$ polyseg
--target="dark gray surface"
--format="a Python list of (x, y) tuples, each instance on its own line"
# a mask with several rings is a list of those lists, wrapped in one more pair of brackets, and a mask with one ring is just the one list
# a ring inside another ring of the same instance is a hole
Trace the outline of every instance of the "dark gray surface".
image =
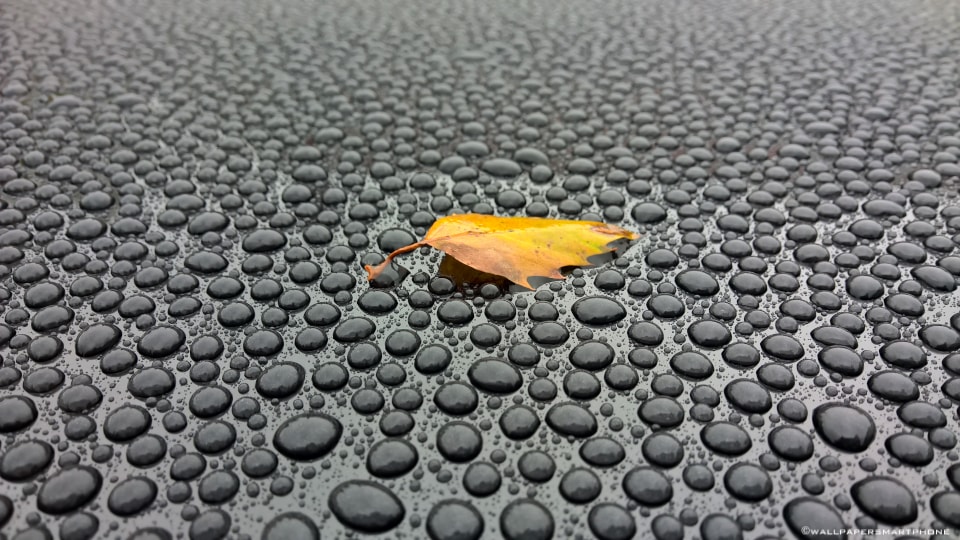
[[(0, 5), (0, 270), (3, 325), (0, 378), (0, 534), (7, 538), (273, 538), (348, 537), (355, 528), (393, 538), (732, 538), (795, 537), (808, 527), (960, 528), (960, 467), (955, 465), (960, 336), (956, 287), (960, 132), (957, 2), (503, 2), (15, 1)], [(643, 234), (614, 260), (531, 290), (458, 284), (438, 276), (437, 252), (406, 255), (403, 281), (368, 284), (361, 266), (421, 236), (435, 217), (461, 211), (610, 221)]]

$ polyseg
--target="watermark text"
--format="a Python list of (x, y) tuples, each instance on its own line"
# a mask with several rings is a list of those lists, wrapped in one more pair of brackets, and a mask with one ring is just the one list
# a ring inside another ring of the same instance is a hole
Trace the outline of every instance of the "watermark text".
[(841, 536), (846, 535), (852, 537), (890, 536), (916, 535), (929, 537), (938, 535), (953, 536), (960, 534), (960, 530), (952, 529), (918, 528), (877, 528), (871, 529), (851, 528), (839, 529), (815, 528), (805, 526), (801, 528), (801, 533), (805, 536)]

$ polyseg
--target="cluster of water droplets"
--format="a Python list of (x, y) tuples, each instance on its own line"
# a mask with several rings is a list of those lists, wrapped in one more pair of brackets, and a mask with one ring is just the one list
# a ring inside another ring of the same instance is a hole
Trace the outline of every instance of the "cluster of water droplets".
[[(959, 254), (960, 104), (955, 3), (850, 2), (831, 5), (681, 2), (308, 3), (295, 0), (184, 2), (18, 0), (0, 16), (0, 535), (12, 539), (335, 538), (356, 532), (438, 540), (654, 537), (658, 540), (801, 536), (813, 528), (896, 526), (960, 528), (960, 466), (956, 449), (960, 390)], [(362, 267), (421, 237), (437, 217), (459, 212), (601, 220), (638, 231), (643, 237), (611, 261), (528, 291), (498, 283), (463, 284), (438, 274), (441, 255), (427, 250), (397, 260), (404, 268), (367, 283)]]

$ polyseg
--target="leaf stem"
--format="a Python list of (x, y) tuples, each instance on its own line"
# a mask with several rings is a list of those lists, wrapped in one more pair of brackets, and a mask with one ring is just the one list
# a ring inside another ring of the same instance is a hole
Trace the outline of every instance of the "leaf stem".
[(426, 245), (424, 242), (416, 242), (415, 243), (399, 248), (388, 255), (383, 262), (376, 266), (365, 265), (364, 267), (368, 274), (368, 281), (371, 281), (380, 275), (383, 271), (387, 269), (394, 258), (399, 255), (409, 252)]

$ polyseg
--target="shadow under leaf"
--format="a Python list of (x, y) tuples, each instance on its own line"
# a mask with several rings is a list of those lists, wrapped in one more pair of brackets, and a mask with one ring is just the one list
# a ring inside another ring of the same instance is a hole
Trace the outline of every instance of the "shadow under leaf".
[[(486, 284), (494, 284), (503, 291), (518, 292), (529, 291), (526, 287), (515, 284), (501, 276), (481, 271), (471, 267), (448, 255), (443, 256), (437, 275), (451, 279), (460, 291), (466, 287), (474, 287)], [(622, 239), (610, 244), (615, 250), (608, 252), (588, 257), (589, 266), (564, 266), (560, 270), (564, 277), (577, 268), (592, 268), (608, 264), (624, 253), (630, 242)], [(531, 276), (529, 280), (535, 289), (543, 284), (558, 280), (542, 276)]]

